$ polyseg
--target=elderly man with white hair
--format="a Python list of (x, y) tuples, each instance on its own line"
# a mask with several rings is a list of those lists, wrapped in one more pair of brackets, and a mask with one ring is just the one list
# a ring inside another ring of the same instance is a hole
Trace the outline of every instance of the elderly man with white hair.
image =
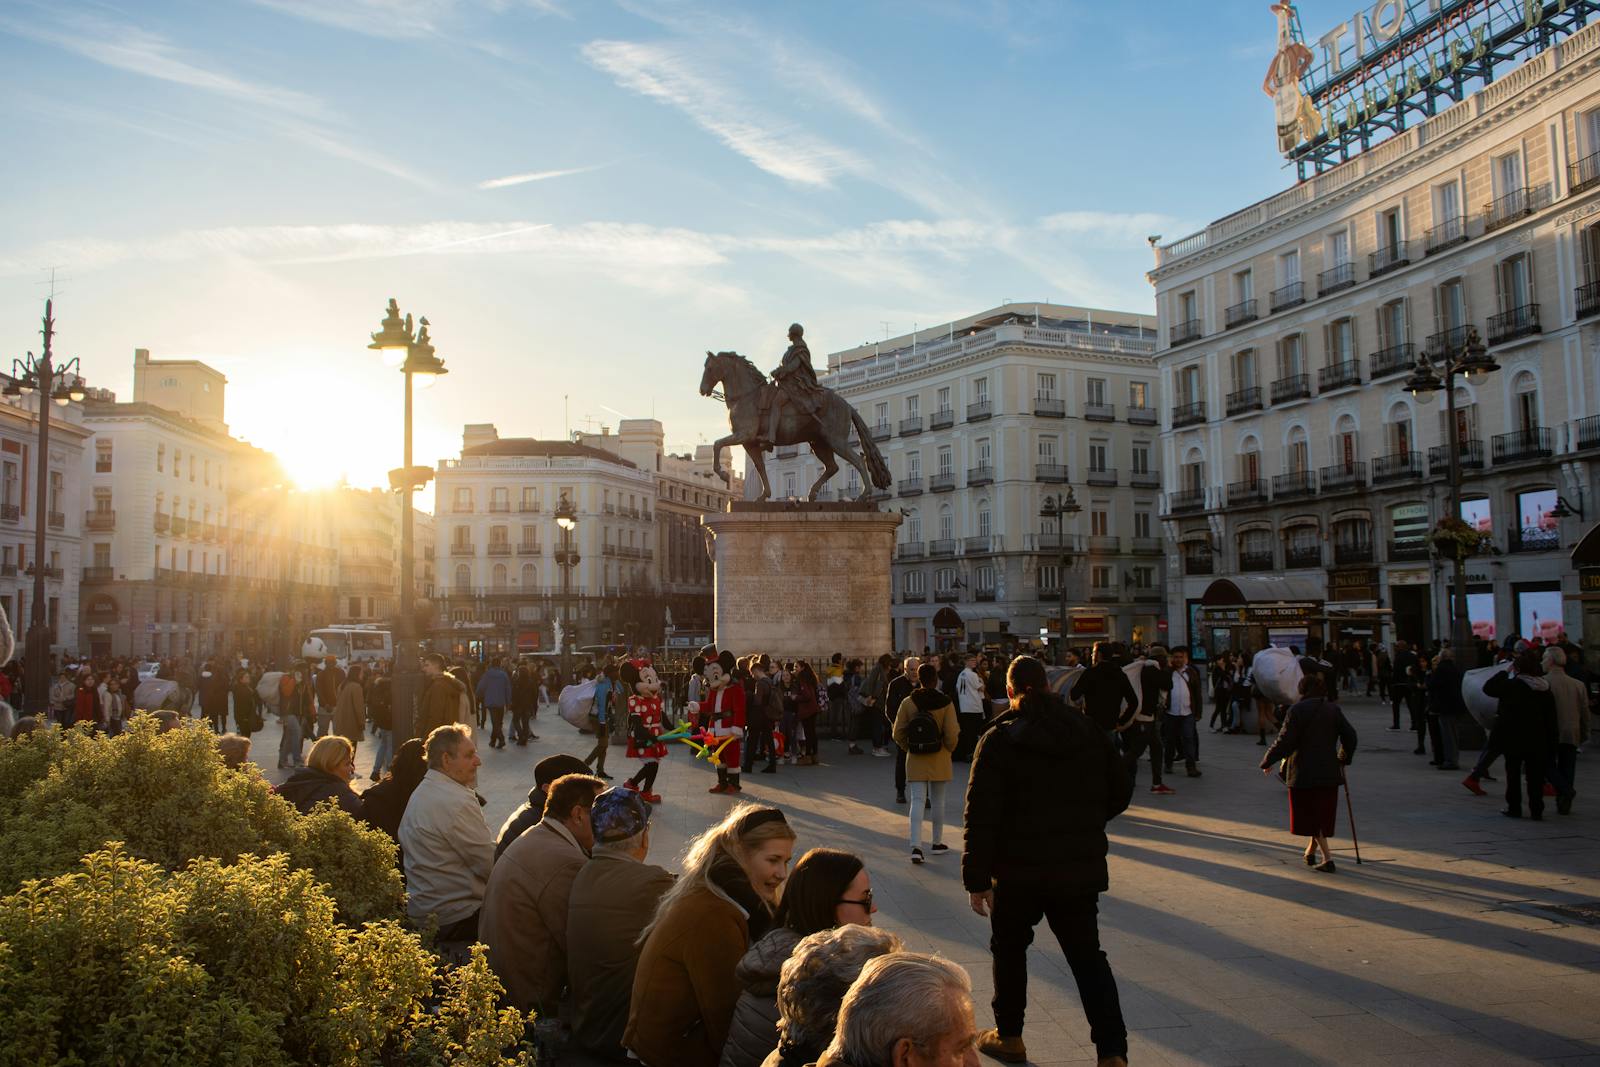
[(975, 1020), (969, 977), (960, 966), (933, 955), (903, 952), (882, 956), (868, 962), (844, 998), (834, 1038), (816, 1067), (976, 1067), (979, 1063)]
[(761, 1067), (801, 1067), (815, 1062), (835, 1035), (842, 1000), (869, 960), (904, 950), (899, 936), (875, 927), (847, 924), (812, 934), (800, 941), (782, 967), (777, 995), (779, 1014), (779, 1045), (766, 1057)]

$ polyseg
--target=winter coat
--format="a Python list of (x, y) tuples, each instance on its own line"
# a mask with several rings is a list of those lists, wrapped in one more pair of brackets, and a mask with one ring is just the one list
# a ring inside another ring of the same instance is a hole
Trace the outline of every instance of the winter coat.
[(958, 707), (960, 714), (985, 716), (987, 710), (984, 683), (975, 670), (969, 667), (962, 670), (957, 679)]
[(1514, 674), (1508, 671), (1492, 674), (1484, 684), (1483, 692), (1499, 701), (1497, 726), (1506, 754), (1533, 760), (1546, 760), (1555, 752), (1558, 736), (1555, 702), (1548, 679), (1541, 676)]
[(414, 786), (408, 789), (402, 782), (390, 776), (371, 786), (360, 795), (361, 805), (360, 818), (369, 825), (384, 832), (398, 842), (399, 828)]
[(261, 729), (263, 724), (259, 707), (259, 700), (253, 686), (246, 682), (236, 684), (232, 687), (233, 709), (237, 729), (246, 736)]
[(353, 680), (347, 680), (338, 692), (333, 721), (333, 733), (354, 742), (359, 742), (365, 734), (365, 695), (360, 683)]
[(489, 667), (478, 681), (476, 688), (476, 694), (482, 706), (490, 708), (508, 708), (512, 702), (512, 685), (511, 680), (504, 670), (498, 667)]
[[(786, 927), (777, 927), (749, 948), (735, 969), (735, 977), (742, 989), (737, 1002), (719, 1067), (758, 1067), (777, 1046), (779, 1013), (776, 997), (781, 968), (790, 957), (801, 938), (798, 933)], [(940, 692), (944, 707), (951, 706)]]
[(314, 807), (330, 798), (336, 800), (340, 808), (356, 819), (362, 817), (362, 803), (359, 795), (354, 792), (346, 781), (332, 774), (308, 766), (299, 768), (283, 783), (277, 788), (278, 794), (293, 804), (302, 815), (309, 814)]
[(624, 1044), (648, 1067), (717, 1067), (740, 992), (735, 970), (753, 938), (763, 936), (772, 919), (769, 907), (757, 895), (736, 863), (730, 859), (714, 867), (707, 883), (676, 900), (651, 931), (643, 947), (636, 972)]
[(572, 1029), (574, 1042), (587, 1051), (614, 1059), (623, 1057), (622, 1043), (640, 951), (638, 936), (654, 914), (659, 899), (673, 883), (673, 876), (661, 867), (640, 862), (628, 856), (601, 851), (597, 853), (577, 874), (571, 890), (567, 926), (569, 975), (573, 1001)]
[(888, 715), (896, 716), (900, 707), (916, 688), (915, 679), (902, 674), (894, 677), (888, 684), (885, 694), (885, 710)]
[(488, 948), (488, 961), (505, 987), (506, 1000), (520, 1010), (554, 1014), (567, 981), (567, 933), (569, 906), (574, 879), (589, 858), (565, 825), (546, 819), (516, 840), (495, 863), (488, 882), (479, 919), (479, 938)]
[(99, 723), (103, 722), (98, 689), (86, 687), (80, 687), (75, 692), (73, 703), (75, 721)]
[[(899, 704), (893, 726), (893, 739), (906, 753), (906, 780), (913, 782), (948, 782), (953, 778), (952, 755), (959, 741), (959, 724), (955, 707), (944, 693), (935, 689), (917, 688)], [(939, 751), (925, 754), (912, 753), (908, 748), (910, 723), (919, 710), (925, 710), (933, 716), (941, 731), (943, 744)]]
[(366, 711), (368, 720), (375, 729), (388, 731), (393, 729), (393, 692), (391, 680), (385, 676), (375, 679), (366, 695)]
[(404, 867), (407, 886), (407, 911), (413, 922), (423, 923), (433, 916), (442, 928), (466, 918), (481, 908), (494, 860), (494, 844), (483, 816), (481, 803), (475, 792), (436, 769), (429, 769), (407, 802), (397, 838), (404, 852)]
[(1108, 887), (1106, 823), (1127, 808), (1133, 792), (1129, 769), (1110, 737), (1086, 717), (1069, 709), (1054, 695), (1032, 693), (1016, 708), (1005, 711), (990, 722), (974, 753), (966, 797), (962, 879), (968, 892), (988, 892), (996, 879), (1048, 877), (1056, 884), (1083, 893), (1104, 892)]
[(337, 704), (339, 693), (345, 683), (346, 675), (344, 671), (336, 666), (327, 666), (317, 673), (315, 679), (315, 687), (317, 702), (321, 707), (332, 708)]
[(1086, 715), (1105, 732), (1113, 732), (1125, 717), (1131, 717), (1140, 700), (1124, 672), (1110, 661), (1095, 664), (1080, 674), (1070, 693), (1071, 698), (1083, 701)]
[(446, 673), (428, 681), (419, 705), (416, 727), (417, 736), (424, 739), (437, 727), (460, 721), (461, 700), (464, 690), (462, 683)]
[(812, 719), (818, 714), (820, 709), (818, 692), (815, 685), (796, 679), (793, 689), (797, 716), (800, 720), (805, 721)]
[(225, 673), (216, 669), (203, 673), (199, 682), (199, 696), (202, 712), (207, 716), (225, 716), (228, 711), (229, 684)]
[(525, 666), (518, 669), (512, 677), (512, 707), (519, 711), (535, 711), (538, 703), (538, 679), (533, 671)]
[(1316, 788), (1337, 787), (1343, 780), (1341, 767), (1350, 763), (1357, 745), (1357, 734), (1344, 715), (1338, 703), (1320, 697), (1300, 701), (1289, 708), (1278, 736), (1261, 761), (1260, 766), (1265, 769), (1281, 759), (1289, 759), (1285, 772), (1285, 783), (1290, 788)]
[(1547, 678), (1555, 705), (1558, 731), (1558, 742), (1563, 745), (1579, 745), (1587, 738), (1589, 730), (1589, 706), (1587, 690), (1583, 683), (1571, 677), (1563, 667), (1553, 666), (1547, 668)]

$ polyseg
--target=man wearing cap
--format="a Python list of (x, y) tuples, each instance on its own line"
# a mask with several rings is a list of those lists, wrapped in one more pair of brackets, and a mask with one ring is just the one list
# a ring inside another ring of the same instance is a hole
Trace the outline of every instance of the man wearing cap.
[(629, 1014), (631, 993), (640, 950), (639, 936), (655, 911), (659, 899), (673, 883), (673, 876), (663, 868), (645, 863), (650, 847), (649, 821), (652, 809), (637, 795), (623, 789), (609, 789), (596, 798), (589, 815), (593, 839), (592, 857), (577, 875), (571, 890), (567, 930), (570, 987), (573, 999), (573, 1039), (584, 1051), (617, 1060), (625, 1056), (622, 1041)]
[(560, 777), (571, 774), (587, 774), (588, 766), (580, 758), (564, 753), (545, 757), (536, 764), (534, 770), (534, 787), (529, 791), (528, 800), (517, 808), (501, 827), (497, 839), (495, 855), (496, 860), (518, 838), (542, 819), (545, 811), (550, 785)]
[(605, 783), (589, 775), (574, 774), (561, 777), (551, 784), (543, 820), (512, 843), (492, 868), (479, 920), (479, 939), (487, 946), (489, 963), (505, 987), (507, 1001), (520, 1010), (555, 1016), (567, 980), (568, 910), (574, 879), (587, 861), (593, 840), (589, 811)]

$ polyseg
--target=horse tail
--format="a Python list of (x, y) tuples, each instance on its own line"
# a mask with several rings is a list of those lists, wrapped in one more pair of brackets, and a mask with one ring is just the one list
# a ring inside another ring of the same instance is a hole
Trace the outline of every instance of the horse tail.
[(891, 472), (883, 456), (872, 437), (871, 431), (858, 411), (848, 404), (853, 423), (870, 475), (873, 487), (880, 490), (890, 488), (893, 481)]

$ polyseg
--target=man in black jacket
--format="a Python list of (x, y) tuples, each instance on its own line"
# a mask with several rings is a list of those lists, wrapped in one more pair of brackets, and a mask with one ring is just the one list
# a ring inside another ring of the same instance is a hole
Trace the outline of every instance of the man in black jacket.
[(1007, 687), (1012, 706), (990, 722), (975, 752), (966, 796), (963, 880), (975, 913), (991, 917), (994, 990), (992, 1004), (998, 1028), (980, 1034), (979, 1051), (1005, 1062), (1026, 1062), (1027, 1054), (1021, 1037), (1026, 1006), (1026, 954), (1036, 924), (1045, 917), (1056, 934), (1075, 977), (1101, 1066), (1126, 1065), (1127, 1039), (1114, 976), (1099, 943), (1097, 896), (1108, 889), (1106, 823), (1129, 806), (1132, 789), (1127, 769), (1110, 736), (1084, 716), (1071, 712), (1050, 691), (1041, 661), (1025, 655), (1011, 662)]
[[(902, 702), (912, 694), (921, 662), (917, 656), (910, 656), (905, 659), (903, 673), (891, 680), (886, 691), (885, 712), (892, 722)], [(895, 744), (895, 780), (897, 803), (906, 804), (906, 752)]]
[(1124, 708), (1129, 715), (1138, 705), (1138, 697), (1124, 672), (1111, 662), (1108, 643), (1098, 641), (1093, 648), (1093, 665), (1080, 675), (1068, 694), (1068, 700), (1082, 702), (1086, 715), (1107, 734), (1114, 732), (1124, 716)]

